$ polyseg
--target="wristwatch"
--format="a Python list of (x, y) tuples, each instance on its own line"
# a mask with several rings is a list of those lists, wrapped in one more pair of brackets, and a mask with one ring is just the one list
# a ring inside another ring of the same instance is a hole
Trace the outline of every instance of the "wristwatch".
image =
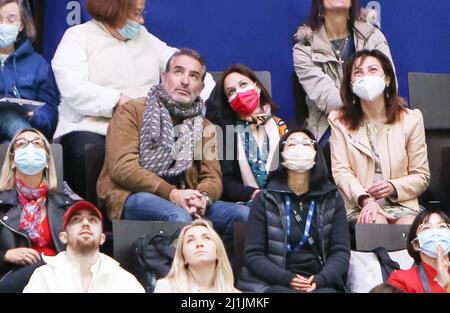
[(211, 206), (212, 205), (212, 201), (208, 193), (206, 192), (200, 192), (205, 196), (206, 200), (206, 206), (207, 208)]

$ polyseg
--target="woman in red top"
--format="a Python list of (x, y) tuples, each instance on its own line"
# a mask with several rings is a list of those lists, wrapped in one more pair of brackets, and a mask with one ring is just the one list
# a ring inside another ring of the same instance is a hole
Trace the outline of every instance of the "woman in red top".
[(34, 129), (24, 129), (16, 134), (8, 148), (0, 177), (0, 292), (22, 292), (35, 268), (42, 265), (41, 254), (50, 255), (55, 255), (65, 248), (58, 238), (61, 228), (64, 212), (73, 202), (70, 198), (56, 191), (57, 184), (56, 171), (49, 143), (41, 133)]
[(418, 214), (413, 223), (410, 229), (407, 246), (408, 252), (418, 265), (408, 270), (400, 270), (394, 271), (388, 279), (388, 283), (409, 293), (445, 293), (450, 291), (449, 257), (450, 247), (450, 219), (445, 213), (439, 210), (426, 210)]

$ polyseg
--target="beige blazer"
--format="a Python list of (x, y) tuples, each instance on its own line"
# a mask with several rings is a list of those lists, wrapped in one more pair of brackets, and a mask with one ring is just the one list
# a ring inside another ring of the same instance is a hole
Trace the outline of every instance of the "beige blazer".
[[(390, 200), (415, 210), (420, 210), (417, 197), (428, 187), (430, 176), (424, 126), (422, 114), (419, 110), (412, 110), (406, 109), (401, 115), (400, 120), (392, 124), (385, 125), (377, 132), (377, 145), (383, 178), (393, 184), (397, 192), (397, 197)], [(332, 129), (330, 140), (333, 177), (344, 199), (347, 211), (356, 207), (360, 196), (367, 194), (366, 188), (372, 184), (375, 172), (375, 163), (365, 127), (360, 127), (356, 130), (349, 130), (339, 119), (339, 111), (335, 111), (329, 114), (328, 120)]]

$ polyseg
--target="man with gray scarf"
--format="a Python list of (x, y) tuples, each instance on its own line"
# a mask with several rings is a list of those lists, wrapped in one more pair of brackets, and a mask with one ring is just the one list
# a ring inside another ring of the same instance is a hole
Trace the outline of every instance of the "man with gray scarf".
[(224, 236), (225, 244), (230, 248), (232, 242), (233, 222), (247, 220), (249, 208), (245, 205), (219, 201), (222, 191), (222, 181), (220, 165), (216, 155), (216, 140), (215, 127), (206, 119), (202, 117), (203, 101), (199, 96), (204, 84), (206, 67), (202, 57), (196, 51), (185, 49), (176, 52), (169, 60), (160, 85), (151, 88), (146, 99), (142, 98), (130, 101), (116, 110), (109, 125), (106, 141), (106, 151), (105, 162), (97, 184), (97, 192), (102, 205), (106, 206), (106, 210), (110, 219), (120, 219), (189, 222), (196, 218), (205, 217), (211, 220), (216, 230)]

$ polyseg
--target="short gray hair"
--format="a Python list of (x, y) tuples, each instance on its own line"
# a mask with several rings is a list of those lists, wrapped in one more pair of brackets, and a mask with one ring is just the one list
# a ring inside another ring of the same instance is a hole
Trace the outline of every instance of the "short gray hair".
[(202, 81), (204, 81), (206, 74), (207, 70), (206, 68), (206, 64), (203, 57), (202, 57), (200, 53), (192, 49), (184, 48), (177, 51), (171, 56), (167, 62), (165, 71), (167, 74), (170, 70), (171, 64), (173, 59), (179, 56), (183, 55), (191, 57), (197, 60), (202, 66), (203, 73), (202, 74)]

